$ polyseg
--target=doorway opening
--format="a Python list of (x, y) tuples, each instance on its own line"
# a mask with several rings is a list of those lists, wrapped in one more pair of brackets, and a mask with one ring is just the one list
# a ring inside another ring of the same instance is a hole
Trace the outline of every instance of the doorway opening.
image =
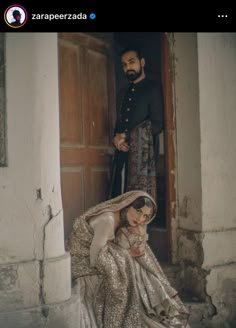
[[(163, 73), (162, 68), (163, 60), (162, 55), (163, 57), (163, 34), (159, 32), (114, 32), (115, 72), (116, 92), (128, 83), (123, 73), (120, 61), (120, 52), (127, 47), (136, 47), (141, 50), (145, 58), (146, 65), (145, 66), (145, 73), (147, 77), (153, 80), (161, 81), (163, 86)], [(166, 174), (166, 148), (165, 131), (166, 127), (164, 127), (164, 131), (160, 134), (160, 153), (157, 165), (157, 197), (158, 211), (157, 216), (148, 227), (149, 239), (149, 244), (160, 262), (169, 262), (170, 246), (169, 234), (168, 228), (170, 225), (168, 221), (168, 206), (167, 201), (168, 197), (167, 193), (168, 189), (167, 186), (168, 178)], [(163, 90), (164, 99), (165, 97), (165, 90)]]
[(127, 46), (134, 45), (142, 49), (146, 60), (145, 73), (152, 79), (161, 79), (163, 88), (164, 102), (164, 115), (165, 119), (164, 130), (160, 137), (160, 154), (157, 166), (158, 190), (157, 194), (158, 212), (157, 218), (149, 226), (149, 244), (160, 262), (172, 262), (172, 253), (174, 254), (176, 236), (175, 231), (171, 231), (170, 221), (175, 217), (176, 200), (175, 183), (175, 149), (174, 140), (175, 128), (173, 116), (171, 63), (169, 51), (169, 44), (165, 33), (155, 32), (113, 32), (95, 33), (88, 32), (84, 33), (58, 33), (59, 59), (60, 113), (60, 144), (61, 182), (64, 216), (65, 240), (71, 229), (73, 220), (90, 207), (102, 201), (107, 199), (110, 180), (111, 155), (114, 149), (112, 142), (112, 126), (114, 122), (115, 102), (115, 94), (127, 82), (123, 74), (119, 57), (121, 49)]

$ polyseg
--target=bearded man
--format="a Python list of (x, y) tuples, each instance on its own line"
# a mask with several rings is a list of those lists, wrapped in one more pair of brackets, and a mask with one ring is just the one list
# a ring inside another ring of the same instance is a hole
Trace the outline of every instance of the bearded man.
[(123, 71), (128, 80), (128, 85), (119, 92), (117, 96), (117, 117), (114, 132), (113, 144), (116, 148), (113, 163), (111, 177), (111, 191), (110, 196), (115, 197), (127, 191), (134, 190), (142, 190), (148, 192), (156, 201), (156, 165), (159, 153), (159, 134), (162, 132), (164, 123), (163, 114), (163, 98), (161, 82), (153, 81), (146, 77), (145, 72), (145, 59), (138, 49), (130, 48), (126, 48), (120, 55)]

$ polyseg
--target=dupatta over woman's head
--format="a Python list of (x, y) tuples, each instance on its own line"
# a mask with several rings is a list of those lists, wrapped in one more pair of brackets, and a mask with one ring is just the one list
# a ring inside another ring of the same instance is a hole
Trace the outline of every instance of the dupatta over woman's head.
[(155, 200), (147, 193), (141, 190), (134, 190), (125, 193), (116, 197), (101, 203), (91, 208), (85, 212), (82, 216), (88, 219), (92, 216), (98, 215), (105, 212), (114, 212), (119, 211), (126, 207), (130, 206), (137, 198), (141, 197), (145, 197), (150, 199), (153, 204), (153, 214), (151, 218), (147, 223), (147, 224), (151, 222), (155, 217), (157, 212), (157, 206)]
[[(153, 198), (147, 193), (143, 191), (139, 190), (133, 190), (125, 193), (121, 195), (106, 201), (98, 204), (92, 207), (75, 219), (73, 225), (72, 230), (66, 242), (66, 250), (70, 252), (72, 259), (72, 271), (73, 281), (81, 275), (90, 274), (96, 274), (97, 272), (95, 268), (90, 267), (90, 264), (86, 262), (89, 261), (89, 249), (93, 236), (93, 231), (88, 222), (92, 217), (100, 215), (107, 212), (116, 212), (130, 206), (137, 199), (141, 197), (146, 197), (152, 202), (153, 206), (153, 211), (152, 216), (149, 221), (147, 221), (145, 225), (151, 222), (156, 216), (157, 206)], [(81, 254), (87, 254), (86, 260), (87, 261), (81, 260)]]

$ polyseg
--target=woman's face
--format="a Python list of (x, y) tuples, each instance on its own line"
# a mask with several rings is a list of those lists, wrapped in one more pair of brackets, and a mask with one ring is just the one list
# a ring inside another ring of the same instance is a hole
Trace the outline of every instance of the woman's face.
[(152, 216), (153, 209), (145, 205), (142, 208), (136, 209), (134, 207), (130, 206), (127, 211), (126, 215), (126, 219), (127, 219), (129, 225), (134, 227), (140, 225), (141, 225), (150, 220)]

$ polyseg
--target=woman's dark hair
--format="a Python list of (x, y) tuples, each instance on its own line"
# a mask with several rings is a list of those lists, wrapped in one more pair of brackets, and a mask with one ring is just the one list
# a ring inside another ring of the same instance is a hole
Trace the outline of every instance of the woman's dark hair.
[(148, 198), (144, 196), (142, 196), (138, 198), (130, 205), (136, 209), (139, 209), (145, 206), (150, 207), (148, 208), (153, 208), (154, 206), (153, 202)]

